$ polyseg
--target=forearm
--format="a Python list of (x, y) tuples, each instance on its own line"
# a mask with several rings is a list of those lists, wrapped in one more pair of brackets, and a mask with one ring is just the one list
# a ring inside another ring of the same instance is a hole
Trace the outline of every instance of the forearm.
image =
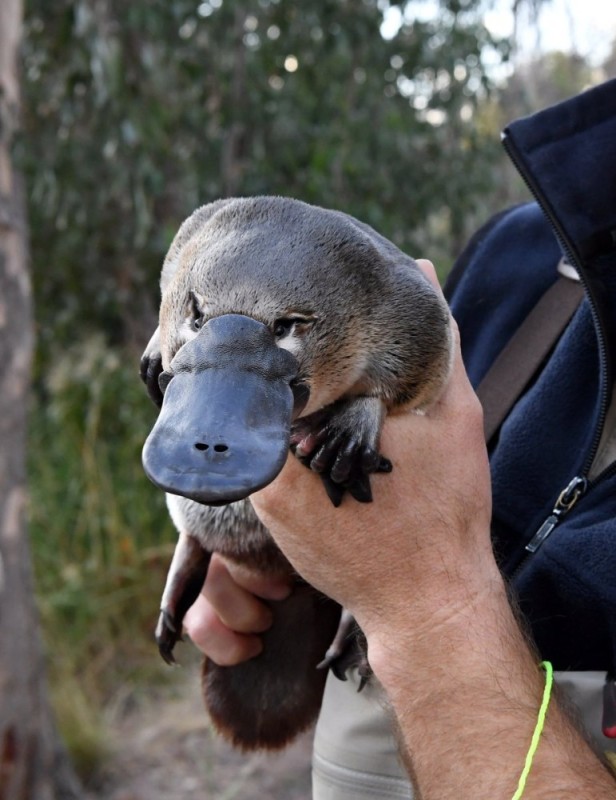
[[(369, 661), (388, 694), (398, 724), (404, 758), (423, 800), (458, 800), (462, 798), (513, 798), (531, 741), (545, 685), (545, 674), (539, 667), (539, 661), (517, 624), (496, 566), (487, 562), (474, 584), (459, 584), (454, 576), (449, 586), (436, 587), (425, 608), (438, 609), (422, 621), (419, 617), (423, 609), (407, 608), (396, 619), (362, 620), (368, 637)], [(576, 800), (616, 797), (616, 782), (587, 744), (554, 695), (551, 699), (545, 725), (524, 792), (524, 798)]]

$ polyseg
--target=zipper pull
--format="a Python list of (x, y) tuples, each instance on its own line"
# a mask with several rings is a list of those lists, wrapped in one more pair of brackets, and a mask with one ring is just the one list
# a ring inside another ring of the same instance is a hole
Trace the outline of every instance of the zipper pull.
[(542, 524), (528, 543), (525, 548), (528, 553), (535, 553), (548, 537), (561, 520), (571, 509), (585, 492), (587, 487), (587, 479), (576, 475), (560, 494), (550, 515)]

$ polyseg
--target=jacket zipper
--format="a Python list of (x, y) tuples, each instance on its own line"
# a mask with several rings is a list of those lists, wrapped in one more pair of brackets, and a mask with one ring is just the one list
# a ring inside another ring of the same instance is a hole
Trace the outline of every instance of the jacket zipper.
[(572, 479), (568, 485), (560, 494), (549, 517), (545, 520), (525, 547), (525, 551), (530, 554), (534, 554), (557, 526), (564, 516), (568, 514), (588, 488), (588, 482), (586, 478), (581, 476), (577, 476)]
[[(609, 466), (599, 475), (591, 481), (587, 478), (598, 449), (609, 405), (611, 388), (606, 380), (601, 390), (599, 419), (591, 446), (581, 472), (572, 479), (559, 495), (551, 513), (541, 525), (527, 544), (521, 560), (513, 572), (511, 579), (518, 574), (531, 556), (536, 552), (583, 495), (602, 478), (616, 471), (616, 463)], [(576, 270), (584, 287), (594, 320), (601, 366), (607, 364), (607, 348), (598, 310), (582, 267), (570, 243), (567, 235), (531, 175), (527, 172), (526, 167), (506, 130), (502, 135), (502, 144), (507, 154), (528, 188), (546, 215), (558, 240), (566, 259)]]

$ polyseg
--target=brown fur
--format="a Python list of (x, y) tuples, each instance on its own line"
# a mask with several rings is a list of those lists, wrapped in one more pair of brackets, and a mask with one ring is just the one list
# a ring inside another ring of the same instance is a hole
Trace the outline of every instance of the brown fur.
[[(290, 349), (299, 363), (299, 379), (310, 388), (310, 399), (295, 427), (293, 442), (298, 443), (306, 433), (325, 425), (327, 438), (342, 434), (377, 449), (383, 413), (402, 405), (419, 410), (428, 407), (440, 394), (450, 372), (452, 346), (448, 309), (413, 260), (367, 226), (342, 213), (328, 211), (283, 197), (222, 200), (197, 210), (179, 229), (162, 268), (160, 329), (146, 350), (146, 373), (156, 375), (151, 365), (158, 359), (166, 370), (177, 351), (194, 335), (195, 314), (201, 326), (214, 317), (230, 313), (250, 316), (273, 330), (278, 320), (302, 317), (279, 345)], [(319, 710), (325, 672), (315, 670), (334, 634), (341, 609), (296, 578), (296, 587), (289, 601), (272, 605), (276, 621), (265, 638), (264, 655), (235, 668), (220, 668), (207, 661), (204, 670), (204, 697), (217, 728), (235, 744), (246, 749), (283, 746), (314, 720)], [(270, 573), (293, 575), (291, 569), (246, 500), (220, 507), (207, 507), (181, 497), (167, 496), (171, 515), (178, 529), (208, 553), (216, 551)], [(170, 655), (185, 610), (206, 570), (199, 550), (189, 546), (172, 567), (163, 599), (163, 631)]]

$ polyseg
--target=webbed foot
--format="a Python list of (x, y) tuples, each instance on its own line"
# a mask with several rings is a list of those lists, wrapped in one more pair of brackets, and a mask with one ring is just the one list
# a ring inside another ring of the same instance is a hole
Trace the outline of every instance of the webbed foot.
[(357, 668), (360, 681), (358, 691), (362, 690), (372, 674), (367, 657), (367, 645), (364, 635), (352, 616), (347, 610), (343, 609), (338, 629), (332, 642), (326, 652), (323, 660), (317, 665), (318, 669), (330, 669), (339, 680), (347, 681), (346, 673), (349, 669)]
[(372, 502), (372, 495), (369, 476), (374, 473), (391, 471), (392, 463), (378, 452), (378, 441), (385, 409), (381, 399), (362, 397), (339, 402), (321, 412), (297, 420), (294, 424), (291, 437), (291, 448), (300, 461), (312, 470), (320, 474), (327, 494), (334, 506), (339, 506), (346, 490), (359, 502)]
[(148, 394), (150, 398), (159, 409), (161, 407), (163, 399), (163, 393), (159, 384), (159, 377), (163, 370), (162, 365), (162, 356), (160, 350), (159, 329), (157, 328), (150, 340), (142, 356), (140, 363), (140, 377), (147, 389)]

